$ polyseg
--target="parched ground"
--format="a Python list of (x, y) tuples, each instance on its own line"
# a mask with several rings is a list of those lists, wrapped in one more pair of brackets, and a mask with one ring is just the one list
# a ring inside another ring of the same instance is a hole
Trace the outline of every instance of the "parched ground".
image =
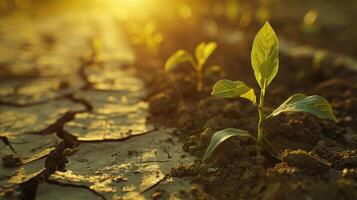
[[(344, 2), (319, 0), (313, 1), (290, 0), (286, 2), (273, 1), (270, 21), (278, 36), (280, 44), (280, 59), (279, 74), (270, 87), (265, 105), (268, 112), (296, 92), (321, 95), (329, 101), (337, 118), (337, 123), (300, 113), (282, 115), (265, 123), (265, 135), (282, 155), (282, 161), (264, 152), (257, 156), (254, 141), (234, 139), (226, 142), (218, 148), (211, 160), (203, 163), (201, 159), (214, 132), (229, 127), (247, 130), (252, 133), (256, 131), (257, 113), (249, 102), (223, 99), (210, 96), (212, 86), (218, 79), (225, 78), (243, 81), (258, 90), (249, 61), (252, 42), (261, 22), (253, 17), (260, 8), (256, 1), (242, 1), (240, 13), (234, 19), (209, 11), (209, 8), (220, 7), (223, 1), (192, 1), (192, 15), (190, 19), (182, 16), (181, 4), (169, 1), (159, 5), (151, 18), (146, 18), (143, 7), (131, 14), (145, 19), (125, 18), (118, 12), (107, 12), (94, 5), (77, 3), (82, 1), (71, 0), (32, 9), (25, 12), (0, 13), (0, 199), (198, 199), (263, 199), (267, 200), (284, 199), (357, 199), (357, 139), (356, 134), (357, 95), (356, 29), (354, 23), (356, 3), (350, 0)], [(196, 92), (196, 75), (190, 65), (184, 65), (168, 75), (163, 69), (165, 61), (172, 53), (181, 48), (191, 51), (202, 41), (217, 41), (218, 47), (206, 65), (218, 64), (223, 68), (204, 78), (203, 92)], [(163, 39), (159, 49), (147, 43), (150, 35), (157, 32)], [(315, 24), (304, 24), (306, 13), (317, 20)], [(117, 4), (99, 0), (109, 8)], [(58, 9), (63, 2), (71, 5)], [(74, 10), (77, 5), (82, 10)]]
[(83, 14), (72, 15), (38, 16), (29, 17), (21, 14), (14, 14), (1, 19), (0, 34), (0, 152), (1, 161), (0, 172), (0, 199), (126, 199), (137, 199), (167, 197), (193, 198), (192, 185), (186, 180), (168, 176), (170, 169), (177, 164), (192, 161), (192, 157), (182, 151), (181, 146), (168, 130), (156, 130), (146, 121), (148, 105), (142, 100), (145, 94), (143, 82), (135, 77), (130, 65), (133, 59), (133, 55), (112, 18), (104, 15), (93, 17)]

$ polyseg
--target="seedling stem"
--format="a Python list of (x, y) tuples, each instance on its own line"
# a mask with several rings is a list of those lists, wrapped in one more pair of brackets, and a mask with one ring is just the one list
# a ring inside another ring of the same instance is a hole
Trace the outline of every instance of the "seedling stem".
[(265, 93), (263, 89), (262, 88), (260, 95), (260, 97), (258, 109), (259, 115), (258, 130), (257, 147), (258, 153), (260, 153), (262, 149), (263, 137), (264, 118), (264, 108), (263, 110), (264, 105), (264, 101)]

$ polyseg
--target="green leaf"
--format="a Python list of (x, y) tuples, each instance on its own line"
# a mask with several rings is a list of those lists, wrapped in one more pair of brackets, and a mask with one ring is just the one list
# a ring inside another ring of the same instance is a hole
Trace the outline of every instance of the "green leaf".
[(184, 50), (179, 50), (174, 53), (174, 54), (169, 57), (165, 64), (165, 72), (169, 72), (171, 71), (180, 64), (185, 62), (189, 62), (194, 65), (194, 61), (192, 55), (186, 51)]
[(208, 67), (204, 70), (204, 76), (207, 77), (211, 76), (211, 75), (216, 73), (222, 75), (224, 74), (224, 72), (221, 66), (217, 65), (212, 65)]
[(253, 89), (247, 86), (244, 82), (240, 81), (233, 81), (225, 79), (221, 80), (219, 80), (214, 86), (211, 95), (226, 98), (235, 98), (239, 97), (244, 98), (250, 100), (255, 106), (256, 102), (256, 97)]
[(206, 62), (209, 57), (213, 52), (216, 48), (217, 47), (217, 43), (213, 42), (209, 42), (209, 43), (202, 42), (197, 46), (195, 50), (195, 54), (198, 64), (198, 66), (196, 66), (201, 68), (197, 70), (201, 70), (203, 66)]
[(212, 154), (217, 147), (223, 142), (231, 137), (235, 136), (240, 137), (247, 137), (252, 139), (256, 141), (256, 138), (252, 135), (250, 134), (246, 131), (238, 129), (228, 128), (223, 130), (222, 130), (215, 133), (212, 138), (210, 143), (204, 154), (203, 159), (204, 161), (208, 159)]
[(279, 63), (279, 44), (278, 39), (274, 31), (267, 21), (257, 34), (254, 40), (251, 54), (251, 58), (252, 66), (254, 70), (255, 77), (259, 85), (262, 89), (267, 87), (277, 74)]
[(313, 114), (320, 118), (329, 119), (336, 121), (336, 119), (333, 113), (331, 106), (327, 100), (320, 96), (316, 95), (308, 96), (301, 94), (295, 94), (289, 98), (275, 110), (267, 117), (276, 116), (283, 112), (305, 112)]

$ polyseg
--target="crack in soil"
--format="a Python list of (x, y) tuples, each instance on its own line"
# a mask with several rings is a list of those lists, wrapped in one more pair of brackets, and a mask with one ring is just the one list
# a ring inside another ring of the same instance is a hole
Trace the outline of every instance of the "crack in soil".
[(9, 146), (10, 149), (15, 153), (17, 153), (16, 150), (15, 150), (6, 136), (0, 136), (0, 138), (5, 145)]
[[(36, 197), (36, 193), (38, 184), (44, 181), (51, 184), (54, 184), (65, 187), (74, 187), (86, 189), (101, 198), (106, 199), (105, 197), (89, 187), (84, 185), (78, 185), (67, 183), (62, 183), (48, 179), (48, 177), (57, 171), (65, 171), (65, 167), (68, 162), (66, 158), (66, 149), (73, 149), (79, 145), (79, 143), (89, 143), (112, 142), (123, 142), (135, 137), (144, 135), (156, 131), (156, 128), (140, 134), (138, 135), (131, 135), (127, 137), (119, 139), (110, 139), (100, 140), (84, 141), (78, 142), (77, 137), (62, 129), (64, 129), (65, 124), (75, 119), (75, 115), (81, 113), (91, 113), (93, 110), (93, 106), (90, 102), (83, 98), (79, 98), (75, 96), (76, 92), (44, 101), (28, 104), (18, 104), (14, 103), (0, 102), (0, 105), (4, 105), (16, 107), (25, 107), (43, 104), (52, 101), (62, 99), (67, 99), (75, 103), (78, 103), (84, 106), (85, 110), (75, 111), (70, 111), (63, 114), (63, 116), (58, 119), (52, 124), (40, 131), (36, 132), (29, 132), (33, 134), (48, 134), (56, 132), (57, 136), (63, 140), (59, 145), (46, 156), (45, 163), (45, 170), (38, 175), (25, 182), (20, 184), (21, 198), (24, 199), (34, 200)], [(93, 88), (93, 84), (89, 82), (84, 70), (89, 63), (84, 61), (78, 72), (77, 72), (86, 84), (78, 91), (86, 91), (90, 90), (99, 91), (104, 91)], [(15, 152), (10, 143), (6, 137), (1, 136), (0, 139)], [(149, 190), (162, 182), (166, 176), (164, 178), (154, 185), (142, 192), (143, 193)], [(150, 161), (153, 162), (168, 162), (166, 161)]]
[[(46, 179), (57, 170), (61, 171), (65, 171), (65, 164), (68, 162), (64, 153), (67, 148), (72, 149), (78, 146), (79, 144), (76, 137), (67, 132), (63, 130), (64, 125), (68, 122), (73, 120), (76, 114), (80, 113), (91, 112), (93, 107), (90, 103), (84, 99), (78, 98), (71, 94), (64, 97), (75, 103), (79, 103), (83, 105), (86, 109), (79, 111), (74, 111), (67, 112), (60, 118), (55, 122), (46, 128), (38, 132), (33, 132), (33, 134), (49, 134), (55, 132), (57, 133), (57, 136), (63, 140), (58, 146), (46, 156), (45, 165), (45, 170), (35, 177), (26, 182), (20, 184), (20, 190), (23, 198), (33, 200), (31, 199), (35, 199), (37, 187), (39, 183), (45, 181), (43, 180), (50, 181)], [(6, 145), (6, 140), (11, 148), (9, 141), (2, 137), (1, 138)], [(94, 191), (90, 190), (97, 195), (104, 199), (105, 199), (102, 195), (98, 194)]]
[(67, 122), (72, 121), (75, 117), (76, 114), (83, 113), (89, 113), (92, 111), (93, 107), (90, 103), (84, 99), (78, 98), (73, 96), (75, 95), (71, 94), (66, 96), (65, 97), (65, 98), (70, 100), (75, 103), (79, 103), (83, 105), (85, 109), (84, 110), (76, 111), (69, 111), (63, 114), (64, 115), (55, 121), (55, 122), (44, 129), (40, 131), (35, 132), (31, 132), (29, 133), (36, 134), (49, 134), (58, 131), (63, 131), (63, 127)]
[[(12, 102), (8, 102), (0, 101), (0, 106), (6, 106), (20, 108), (29, 107), (38, 105), (42, 105), (50, 102), (55, 101), (66, 99), (68, 99), (76, 103), (80, 103), (84, 105), (87, 110), (91, 110), (92, 109), (92, 105), (91, 107), (90, 103), (83, 99), (75, 98), (74, 95), (77, 92), (73, 92), (73, 93), (61, 95), (54, 98), (48, 99), (41, 101), (29, 103), (23, 104), (16, 103)], [(8, 96), (10, 96), (17, 95), (15, 94), (11, 95)]]
[(128, 140), (132, 138), (141, 136), (154, 132), (158, 130), (157, 128), (154, 128), (148, 131), (133, 135), (130, 135), (126, 137), (117, 139), (110, 139), (94, 140), (81, 140), (78, 142), (83, 143), (97, 143), (114, 142), (123, 142)]
[(85, 112), (92, 112), (93, 108), (93, 106), (90, 102), (85, 99), (79, 98), (74, 96), (74, 94), (70, 94), (65, 97), (73, 102), (82, 104), (85, 108)]
[(154, 188), (165, 180), (168, 176), (167, 173), (163, 178), (154, 184), (142, 191), (139, 193), (143, 194), (148, 191), (152, 189), (153, 188)]
[(64, 97), (57, 97), (57, 98), (36, 102), (25, 104), (21, 104), (10, 102), (6, 102), (0, 101), (0, 105), (5, 106), (15, 107), (20, 108), (33, 106), (38, 105), (40, 105), (50, 102), (50, 101), (62, 98)]
[[(56, 130), (57, 136), (63, 140), (59, 145), (46, 156), (45, 165), (45, 170), (35, 177), (24, 183), (20, 185), (20, 189), (22, 194), (25, 198), (30, 200), (35, 199), (36, 189), (37, 191), (37, 185), (45, 180), (52, 174), (57, 170), (61, 171), (65, 171), (65, 164), (69, 161), (67, 161), (65, 153), (64, 153), (67, 148), (72, 149), (79, 145), (78, 144), (76, 137), (70, 134), (65, 131), (63, 131), (63, 127), (65, 123), (73, 119), (74, 115), (73, 114), (73, 118), (68, 118), (68, 115), (66, 118), (62, 118), (54, 124), (50, 126), (50, 128), (44, 130), (49, 131)], [(51, 133), (50, 131), (45, 133)]]

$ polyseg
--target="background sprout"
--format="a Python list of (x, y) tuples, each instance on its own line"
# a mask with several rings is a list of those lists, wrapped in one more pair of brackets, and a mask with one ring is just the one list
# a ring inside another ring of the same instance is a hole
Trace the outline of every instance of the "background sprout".
[(96, 62), (99, 60), (100, 54), (101, 54), (103, 50), (103, 46), (101, 38), (97, 36), (93, 36), (90, 41), (90, 43), (92, 51), (92, 56), (91, 54), (92, 58), (91, 59)]
[(319, 18), (319, 11), (315, 9), (310, 9), (305, 15), (302, 22), (301, 27), (302, 32), (307, 34), (311, 34), (315, 33), (319, 31), (319, 22), (318, 24)]
[(264, 137), (263, 133), (264, 125), (264, 121), (269, 118), (274, 117), (284, 112), (305, 112), (310, 113), (320, 118), (327, 119), (336, 120), (331, 107), (327, 100), (320, 96), (316, 95), (308, 96), (301, 94), (296, 94), (291, 96), (270, 114), (266, 116), (264, 113), (264, 99), (267, 87), (275, 77), (277, 73), (279, 65), (279, 60), (278, 56), (279, 48), (279, 44), (278, 39), (274, 31), (267, 21), (257, 34), (253, 43), (251, 55), (251, 61), (255, 77), (260, 87), (260, 93), (258, 105), (257, 104), (256, 98), (254, 90), (241, 81), (221, 80), (216, 83), (213, 88), (212, 95), (225, 98), (234, 98), (241, 97), (249, 100), (257, 107), (259, 115), (259, 119), (256, 136), (243, 130), (230, 128), (219, 131), (214, 134), (208, 147), (203, 157), (204, 160), (208, 159), (216, 148), (224, 141), (233, 136), (251, 138), (257, 143), (257, 152), (259, 155), (263, 148), (271, 154), (280, 159), (280, 156), (274, 148)]
[[(217, 45), (215, 42), (211, 42), (207, 43), (203, 42), (196, 47), (195, 52), (195, 57), (191, 54), (185, 50), (181, 50), (183, 49), (177, 51), (167, 59), (165, 66), (165, 72), (170, 72), (180, 64), (186, 62), (190, 62), (193, 67), (196, 71), (197, 75), (197, 91), (202, 91), (203, 87), (203, 82), (202, 78), (203, 74), (203, 68), (206, 62), (215, 49), (216, 49)], [(214, 67), (217, 68), (217, 66)]]

